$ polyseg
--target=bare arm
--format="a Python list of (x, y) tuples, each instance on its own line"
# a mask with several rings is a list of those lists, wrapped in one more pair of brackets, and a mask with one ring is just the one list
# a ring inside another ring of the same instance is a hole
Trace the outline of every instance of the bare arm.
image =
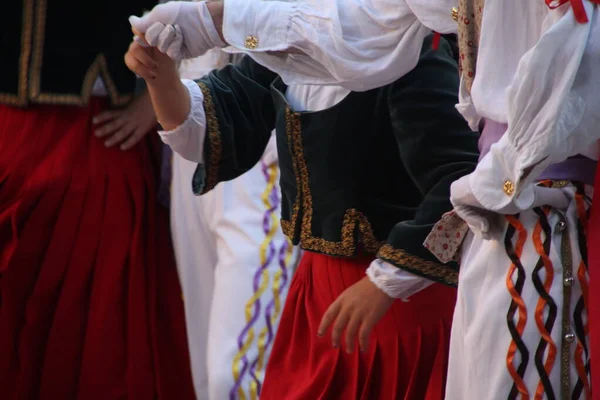
[(188, 91), (180, 80), (176, 62), (172, 60), (167, 56), (152, 48), (142, 47), (139, 43), (134, 41), (125, 56), (125, 63), (134, 72), (145, 79), (155, 113), (159, 122), (165, 130), (173, 130), (184, 122), (190, 110), (190, 101)]

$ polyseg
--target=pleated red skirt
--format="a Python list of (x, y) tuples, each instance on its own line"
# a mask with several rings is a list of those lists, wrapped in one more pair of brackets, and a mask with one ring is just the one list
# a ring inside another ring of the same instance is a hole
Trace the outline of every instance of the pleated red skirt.
[(324, 255), (305, 252), (291, 285), (267, 369), (260, 400), (356, 400), (440, 400), (444, 398), (445, 381), (449, 348), (449, 337), (456, 295), (456, 289), (436, 284), (412, 297), (409, 302), (396, 301), (388, 312), (375, 328), (370, 338), (369, 347), (365, 352), (346, 353), (343, 346), (338, 349), (332, 348), (330, 334), (321, 338), (317, 337), (317, 329), (321, 318), (328, 307), (344, 290), (364, 277), (365, 271), (372, 259), (365, 256), (355, 260), (336, 258)]
[(93, 134), (91, 119), (106, 107), (105, 101), (94, 99), (88, 107), (40, 106), (23, 109), (0, 106), (0, 400), (116, 400), (193, 399), (181, 294), (172, 252), (166, 210), (157, 207), (155, 173), (148, 139), (128, 152), (107, 148)]

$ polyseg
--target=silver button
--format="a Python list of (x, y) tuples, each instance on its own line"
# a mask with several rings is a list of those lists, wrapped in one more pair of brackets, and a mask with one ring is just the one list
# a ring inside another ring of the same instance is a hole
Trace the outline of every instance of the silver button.
[(564, 231), (567, 227), (567, 225), (565, 221), (564, 220), (560, 220), (557, 225), (558, 228), (560, 232)]
[(565, 277), (563, 283), (564, 281), (564, 286), (570, 287), (571, 286), (572, 286), (574, 279), (573, 277)]
[(572, 333), (567, 333), (566, 335), (565, 333), (564, 339), (566, 342), (571, 343), (575, 340), (575, 335)]

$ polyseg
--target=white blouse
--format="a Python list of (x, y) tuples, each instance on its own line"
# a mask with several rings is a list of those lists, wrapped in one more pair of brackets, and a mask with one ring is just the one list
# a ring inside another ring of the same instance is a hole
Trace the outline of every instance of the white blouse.
[[(226, 0), (224, 4), (223, 34), (230, 45), (238, 49), (245, 49), (259, 63), (279, 74), (286, 84), (305, 84), (338, 85), (354, 91), (370, 90), (393, 82), (404, 75), (416, 66), (424, 38), (433, 30), (442, 33), (456, 33), (456, 23), (452, 18), (452, 8), (457, 6), (457, 0), (304, 0), (300, 1), (262, 0)], [(302, 51), (302, 55), (296, 54), (272, 53), (292, 48)]]
[(472, 123), (480, 117), (508, 123), (508, 130), (498, 143), (494, 144), (473, 173), (458, 180), (452, 186), (451, 199), (457, 211), (471, 226), (485, 227), (480, 233), (486, 237), (486, 229), (492, 226), (489, 213), (472, 214), (473, 207), (503, 214), (513, 214), (530, 208), (535, 203), (537, 178), (546, 167), (577, 154), (583, 154), (594, 159), (598, 158), (597, 141), (600, 137), (600, 104), (597, 97), (600, 92), (600, 79), (594, 79), (595, 70), (600, 63), (599, 14), (597, 7), (585, 0), (584, 4), (590, 23), (582, 24), (577, 22), (568, 3), (555, 10), (548, 9), (543, 2), (532, 0), (517, 2), (506, 2), (502, 0), (487, 0), (484, 11), (476, 77), (473, 85), (471, 103), (463, 91), (459, 108)]

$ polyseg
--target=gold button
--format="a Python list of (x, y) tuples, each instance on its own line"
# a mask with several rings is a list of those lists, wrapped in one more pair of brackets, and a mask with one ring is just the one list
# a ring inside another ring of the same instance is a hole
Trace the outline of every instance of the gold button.
[(247, 36), (245, 40), (245, 47), (252, 50), (256, 49), (258, 45), (258, 38), (250, 35), (251, 36)]
[(554, 188), (562, 188), (566, 187), (569, 183), (569, 181), (565, 180), (559, 180), (557, 181), (553, 181), (551, 187)]
[(515, 188), (513, 182), (509, 181), (511, 180), (506, 180), (503, 185), (503, 190), (506, 195), (511, 196), (514, 194)]
[(454, 21), (458, 21), (458, 9), (455, 7), (453, 7), (452, 10), (451, 15)]

